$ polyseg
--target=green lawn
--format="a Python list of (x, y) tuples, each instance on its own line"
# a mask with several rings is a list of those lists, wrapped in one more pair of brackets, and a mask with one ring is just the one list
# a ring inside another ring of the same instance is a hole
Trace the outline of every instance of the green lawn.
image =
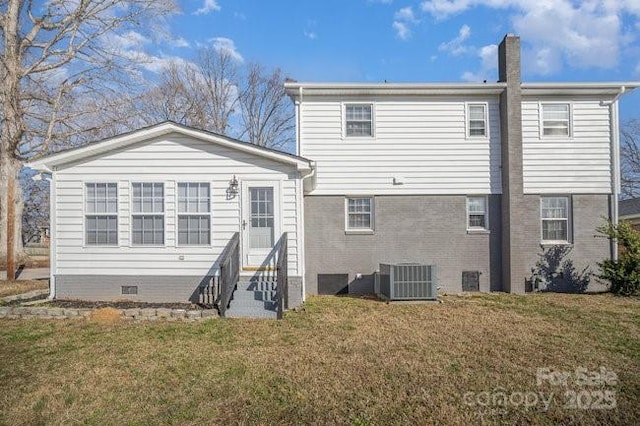
[[(640, 300), (603, 295), (581, 296), (547, 294), (526, 296), (486, 295), (471, 297), (445, 297), (443, 304), (391, 305), (371, 300), (341, 297), (312, 297), (302, 312), (289, 312), (284, 321), (214, 320), (198, 323), (119, 322), (108, 324), (88, 321), (0, 320), (0, 424), (165, 424), (467, 424), (476, 423), (541, 424), (637, 424), (640, 420)], [(575, 384), (575, 369), (584, 367), (591, 373), (602, 367), (617, 374), (618, 383), (592, 387)], [(539, 367), (570, 373), (568, 387), (535, 381)], [(582, 409), (569, 408), (572, 392), (580, 395)], [(524, 408), (520, 397), (539, 397), (537, 405)], [(500, 391), (515, 402), (500, 405)], [(552, 398), (549, 410), (544, 412), (542, 398)], [(593, 409), (594, 405), (609, 407), (615, 402), (616, 409)]]

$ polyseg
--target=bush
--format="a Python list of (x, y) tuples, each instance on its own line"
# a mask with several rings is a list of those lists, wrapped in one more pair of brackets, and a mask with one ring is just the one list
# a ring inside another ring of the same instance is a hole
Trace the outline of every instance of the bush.
[(615, 294), (623, 296), (627, 296), (640, 295), (640, 232), (634, 230), (629, 222), (623, 221), (616, 225), (610, 223), (598, 228), (598, 232), (612, 239), (617, 239), (619, 247), (618, 256), (618, 260), (607, 259), (597, 264), (601, 270), (600, 278), (610, 282), (610, 290)]

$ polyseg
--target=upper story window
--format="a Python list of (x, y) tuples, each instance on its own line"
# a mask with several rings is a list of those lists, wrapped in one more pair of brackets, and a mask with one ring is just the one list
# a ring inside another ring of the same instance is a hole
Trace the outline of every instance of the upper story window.
[(568, 103), (542, 103), (541, 108), (542, 124), (541, 122), (542, 132), (542, 136), (551, 136), (570, 137), (570, 119), (571, 121), (570, 106)]
[(368, 197), (366, 198), (346, 198), (346, 231), (373, 231), (373, 198)]
[(483, 196), (471, 196), (467, 198), (467, 230), (486, 230), (488, 222), (487, 219), (487, 198)]
[(87, 183), (85, 186), (86, 193), (85, 202), (85, 243), (88, 245), (117, 245), (117, 183)]
[(487, 105), (485, 104), (467, 104), (467, 121), (468, 137), (488, 137)]
[(569, 197), (565, 196), (545, 196), (541, 198), (541, 218), (542, 238), (543, 242), (552, 243), (568, 243), (570, 238), (569, 234), (570, 228), (570, 206)]
[(345, 104), (345, 136), (350, 137), (373, 137), (373, 104)]
[(211, 236), (211, 218), (210, 187), (209, 183), (178, 183), (178, 245), (209, 245)]
[(164, 245), (164, 183), (132, 183), (132, 243), (135, 245)]

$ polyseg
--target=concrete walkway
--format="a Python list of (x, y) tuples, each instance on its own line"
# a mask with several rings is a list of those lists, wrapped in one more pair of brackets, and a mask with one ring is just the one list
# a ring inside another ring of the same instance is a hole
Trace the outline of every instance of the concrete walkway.
[[(30, 269), (24, 269), (18, 272), (17, 280), (34, 280), (49, 279), (49, 268), (32, 268)], [(0, 271), (0, 279), (6, 279), (6, 271)]]

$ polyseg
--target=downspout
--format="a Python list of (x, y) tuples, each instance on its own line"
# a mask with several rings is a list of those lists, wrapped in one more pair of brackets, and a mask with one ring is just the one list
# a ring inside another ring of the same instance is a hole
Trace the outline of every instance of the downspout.
[[(620, 90), (611, 101), (601, 101), (602, 106), (608, 105), (611, 125), (611, 154), (612, 196), (610, 201), (611, 221), (616, 226), (619, 220), (618, 201), (620, 193), (620, 143), (619, 132), (618, 101), (620, 97), (626, 93), (626, 86), (621, 86)], [(616, 239), (611, 240), (611, 256), (612, 260), (617, 261), (618, 257), (618, 243)]]

